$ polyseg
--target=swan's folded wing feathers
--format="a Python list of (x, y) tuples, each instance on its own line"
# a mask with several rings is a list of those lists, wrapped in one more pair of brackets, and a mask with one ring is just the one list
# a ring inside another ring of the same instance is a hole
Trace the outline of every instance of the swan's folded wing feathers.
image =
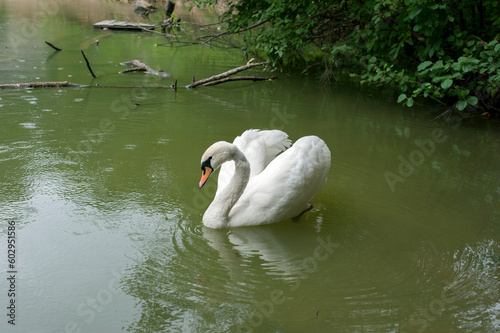
[[(280, 152), (284, 151), (291, 146), (291, 141), (286, 133), (278, 130), (266, 130), (262, 131), (255, 129), (251, 129), (242, 133), (242, 135), (235, 138), (233, 142), (243, 153), (250, 164), (251, 171), (250, 178), (262, 172), (267, 166)], [(234, 173), (234, 162), (222, 164), (219, 174), (217, 193), (223, 189), (229, 182)]]
[[(314, 136), (300, 138), (292, 147), (274, 159), (265, 170), (251, 179), (243, 195), (233, 208), (230, 213), (235, 223), (242, 225), (246, 223), (253, 224), (262, 224), (291, 218), (296, 216), (309, 207), (309, 202), (325, 182), (330, 166), (331, 158), (329, 149), (322, 140)], [(238, 217), (247, 217), (252, 216), (254, 223), (245, 220), (237, 221)]]
[(284, 132), (279, 130), (266, 130), (262, 131), (253, 129), (246, 131), (240, 136), (235, 139), (233, 143), (244, 153), (251, 166), (251, 177), (263, 171), (267, 166), (280, 152), (284, 151), (291, 146), (291, 140), (288, 139), (288, 135)]

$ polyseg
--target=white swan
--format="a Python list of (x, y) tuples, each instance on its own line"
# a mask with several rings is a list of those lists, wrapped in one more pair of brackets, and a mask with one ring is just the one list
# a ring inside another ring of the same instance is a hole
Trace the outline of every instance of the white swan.
[[(214, 199), (203, 216), (203, 225), (213, 228), (219, 228), (268, 224), (292, 218), (310, 208), (309, 202), (325, 182), (331, 163), (331, 153), (324, 141), (315, 136), (302, 137), (290, 148), (286, 150), (291, 144), (287, 134), (278, 130), (263, 131), (255, 130), (248, 130), (234, 140), (233, 144), (223, 141), (216, 142), (206, 150), (201, 160), (202, 177), (199, 184), (200, 190), (211, 174), (222, 165), (219, 177), (218, 189)], [(277, 156), (281, 151), (285, 152)]]

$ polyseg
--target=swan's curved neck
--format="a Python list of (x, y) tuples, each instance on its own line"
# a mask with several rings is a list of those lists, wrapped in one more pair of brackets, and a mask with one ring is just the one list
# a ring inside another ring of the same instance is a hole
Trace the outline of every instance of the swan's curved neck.
[(223, 190), (218, 193), (211, 204), (205, 212), (203, 220), (204, 224), (213, 228), (221, 228), (228, 227), (230, 223), (229, 214), (231, 210), (243, 193), (248, 183), (250, 176), (250, 165), (243, 153), (235, 146), (233, 146), (234, 152), (231, 153), (232, 157), (228, 160), (233, 160), (235, 164), (235, 171), (233, 176), (230, 181)]

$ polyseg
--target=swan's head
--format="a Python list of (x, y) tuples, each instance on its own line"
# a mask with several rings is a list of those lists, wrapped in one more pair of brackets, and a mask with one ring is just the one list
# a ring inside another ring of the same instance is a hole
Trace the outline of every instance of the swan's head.
[(210, 146), (205, 152), (202, 157), (201, 162), (202, 177), (199, 183), (199, 188), (202, 188), (205, 183), (208, 179), (212, 172), (216, 170), (224, 163), (230, 160), (234, 159), (234, 154), (239, 151), (237, 147), (230, 143), (223, 141), (219, 141)]

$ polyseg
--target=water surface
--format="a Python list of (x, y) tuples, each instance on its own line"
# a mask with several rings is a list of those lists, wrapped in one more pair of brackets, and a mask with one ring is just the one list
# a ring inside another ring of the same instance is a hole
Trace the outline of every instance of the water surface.
[[(130, 88), (102, 88), (18, 90), (0, 90), (0, 186), (1, 308), (7, 307), (7, 221), (15, 221), (17, 229), (17, 315), (15, 328), (8, 324), (3, 309), (2, 331), (17, 332), (492, 332), (499, 329), (500, 191), (499, 130), (480, 120), (466, 121), (454, 116), (446, 121), (432, 119), (438, 110), (401, 109), (385, 98), (344, 87), (320, 87), (314, 77), (281, 74), (274, 82), (239, 83), (189, 90), (140, 88), (171, 85), (176, 78), (180, 85), (247, 63), (237, 50), (202, 47), (162, 47), (163, 38), (148, 34), (93, 31), (92, 22), (111, 17), (124, 18), (133, 14), (128, 5), (95, 1), (19, 2), (0, 0), (0, 83), (67, 80), (75, 83), (126, 86)], [(203, 227), (200, 219), (215, 193), (215, 177), (199, 191), (200, 155), (216, 140), (231, 140), (248, 128), (285, 130), (294, 141), (304, 135), (317, 134), (331, 147), (333, 164), (327, 182), (312, 202), (315, 208), (296, 223), (289, 221), (261, 227), (214, 230)], [(134, 58), (172, 73), (170, 80), (136, 73), (119, 75), (120, 63)], [(79, 50), (84, 49), (99, 78), (91, 79)], [(42, 43), (47, 39), (65, 50), (57, 53)], [(27, 22), (35, 22), (36, 31), (25, 30)], [(274, 75), (256, 70), (251, 74)], [(52, 12), (39, 4), (51, 4)], [(99, 48), (91, 43), (99, 38)]]

